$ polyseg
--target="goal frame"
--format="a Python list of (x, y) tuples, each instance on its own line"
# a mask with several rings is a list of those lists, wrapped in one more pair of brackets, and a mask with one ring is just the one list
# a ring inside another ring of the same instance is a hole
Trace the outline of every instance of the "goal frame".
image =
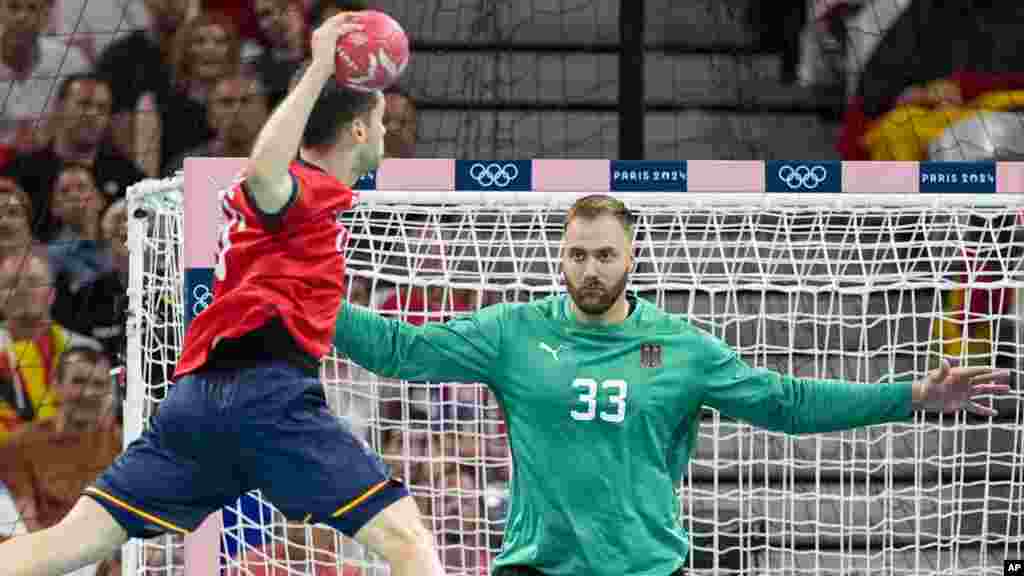
[[(1024, 193), (1024, 162), (938, 163), (925, 162), (739, 161), (671, 161), (552, 160), (488, 161), (440, 159), (388, 159), (372, 174), (358, 181), (360, 202), (419, 204), (465, 203), (487, 205), (541, 204), (564, 205), (585, 194), (607, 193), (648, 204), (672, 204), (683, 193), (706, 198), (710, 203), (761, 203), (767, 193), (806, 199), (808, 194), (885, 195), (890, 198), (902, 195), (934, 194), (933, 202), (962, 201), (965, 194)], [(130, 263), (127, 370), (124, 446), (139, 436), (143, 427), (143, 360), (141, 332), (142, 291), (143, 241), (155, 198), (180, 191), (183, 196), (183, 281), (181, 302), (186, 323), (194, 304), (195, 282), (188, 271), (213, 267), (220, 211), (214, 189), (230, 183), (244, 168), (245, 158), (188, 158), (182, 171), (172, 178), (139, 182), (128, 190)], [(186, 575), (193, 576), (219, 573), (221, 513), (217, 512), (185, 540)], [(130, 544), (124, 548), (124, 575), (135, 575), (138, 566), (137, 547)], [(479, 177), (489, 171), (504, 179)]]

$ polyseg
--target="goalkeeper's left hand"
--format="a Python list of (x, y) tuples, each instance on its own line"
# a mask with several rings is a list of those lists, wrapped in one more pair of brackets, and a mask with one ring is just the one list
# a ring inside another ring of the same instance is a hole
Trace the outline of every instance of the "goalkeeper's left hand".
[(985, 417), (994, 417), (999, 413), (994, 409), (976, 402), (974, 398), (980, 395), (1005, 393), (1009, 391), (1009, 371), (1005, 370), (995, 371), (986, 367), (951, 367), (948, 361), (943, 360), (942, 366), (930, 373), (925, 380), (915, 383), (914, 388), (914, 409), (952, 413), (962, 410)]

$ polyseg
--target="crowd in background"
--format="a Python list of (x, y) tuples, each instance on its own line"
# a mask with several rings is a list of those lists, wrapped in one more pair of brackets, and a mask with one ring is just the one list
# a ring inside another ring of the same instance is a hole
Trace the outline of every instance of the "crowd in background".
[[(110, 372), (125, 363), (128, 259), (125, 193), (130, 185), (146, 178), (173, 175), (188, 156), (245, 157), (267, 116), (287, 91), (292, 76), (308, 56), (308, 30), (337, 11), (366, 8), (365, 2), (339, 0), (305, 3), (276, 0), (234, 1), (150, 0), (110, 10), (109, 18), (130, 20), (134, 25), (92, 26), (113, 34), (62, 34), (61, 10), (85, 9), (72, 0), (3, 0), (0, 39), (0, 73), (5, 91), (0, 118), (0, 286), (3, 293), (0, 374), (0, 482), (13, 502), (13, 516), (0, 517), (0, 538), (20, 530), (35, 530), (55, 524), (70, 508), (82, 488), (113, 460), (121, 445), (120, 394)], [(411, 97), (396, 88), (386, 94), (389, 156), (412, 155), (416, 137), (416, 109)]]
[[(309, 30), (337, 11), (366, 8), (366, 2), (338, 0), (145, 0), (125, 11), (111, 10), (116, 19), (131, 13), (135, 22), (97, 44), (89, 34), (52, 34), (63, 27), (55, 12), (77, 0), (0, 0), (0, 81), (0, 251), (0, 348), (0, 477), (17, 509), (18, 527), (0, 525), (0, 538), (16, 529), (34, 530), (54, 524), (71, 506), (82, 487), (111, 462), (121, 446), (120, 393), (110, 369), (124, 365), (128, 273), (126, 189), (140, 179), (174, 174), (188, 156), (245, 157), (268, 114), (287, 91), (293, 74), (307, 58)], [(871, 46), (860, 53), (839, 148), (845, 159), (924, 160), (950, 127), (980, 111), (1010, 112), (1024, 108), (1024, 67), (1012, 62), (1015, 56), (974, 55), (978, 60), (955, 59), (955, 49), (931, 54), (934, 66), (904, 66), (900, 53)], [(483, 498), (464, 496), (507, 481), (507, 465), (486, 469), (478, 464), (490, 458), (508, 458), (499, 427), (482, 443), (479, 431), (461, 433), (458, 421), (479, 422), (478, 406), (491, 406), (484, 389), (383, 386), (381, 405), (364, 409), (386, 421), (453, 422), (448, 427), (383, 428), (380, 437), (370, 438), (389, 464), (408, 478), (425, 514), (444, 521), (434, 527), (441, 544), (459, 543), (447, 564), (471, 568), (487, 565), (487, 558), (467, 558), (467, 548), (493, 554), (496, 543), (464, 541), (484, 533), (472, 524), (490, 504)], [(850, 29), (877, 2), (818, 1), (788, 38), (803, 56), (792, 75), (809, 84), (825, 82), (832, 52), (808, 48), (843, 45)], [(439, 289), (401, 288), (379, 293), (355, 278), (350, 298), (417, 323), (480, 306), (469, 293)], [(408, 93), (395, 89), (387, 93), (387, 154), (395, 158), (415, 155), (417, 138), (416, 104)], [(951, 296), (951, 322), (961, 322), (965, 314), (1007, 312), (1011, 298), (973, 302)], [(333, 554), (333, 537), (315, 534), (309, 549)], [(332, 381), (358, 381), (347, 366), (327, 366)], [(911, 12), (934, 2), (886, 1)], [(302, 560), (302, 546), (286, 551), (289, 558)], [(447, 419), (427, 413), (433, 409), (451, 409)], [(399, 314), (404, 310), (432, 311), (438, 315)], [(882, 27), (902, 25), (899, 13)], [(104, 574), (117, 564), (113, 560), (98, 568)], [(889, 79), (883, 96), (874, 88)], [(947, 39), (920, 40), (929, 46)], [(907, 45), (919, 52), (928, 46)]]

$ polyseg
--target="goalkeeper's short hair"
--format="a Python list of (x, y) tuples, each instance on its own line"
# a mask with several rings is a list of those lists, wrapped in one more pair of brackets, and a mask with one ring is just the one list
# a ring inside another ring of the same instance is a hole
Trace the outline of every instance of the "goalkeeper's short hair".
[(616, 218), (621, 223), (627, 234), (631, 236), (634, 224), (634, 217), (623, 201), (605, 194), (592, 194), (579, 199), (569, 208), (565, 220), (565, 229), (567, 230), (570, 223), (577, 219), (594, 220), (603, 215), (610, 215)]

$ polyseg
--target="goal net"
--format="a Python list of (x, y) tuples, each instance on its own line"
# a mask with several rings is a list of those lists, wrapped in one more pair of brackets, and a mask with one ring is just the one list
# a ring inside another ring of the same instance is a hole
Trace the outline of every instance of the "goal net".
[[(1009, 368), (1019, 379), (1022, 353), (1019, 299), (1024, 286), (1021, 196), (1012, 194), (929, 194), (922, 183), (948, 167), (916, 164), (786, 165), (795, 172), (839, 180), (839, 193), (763, 193), (787, 184), (773, 163), (554, 161), (483, 163), (440, 160), (390, 160), (371, 178), (362, 179), (362, 203), (348, 214), (348, 298), (411, 322), (438, 321), (502, 301), (524, 301), (561, 290), (557, 261), (564, 209), (581, 193), (613, 189), (637, 213), (636, 260), (629, 289), (726, 340), (750, 363), (805, 377), (852, 379), (870, 385), (896, 378), (920, 377), (942, 360)], [(694, 574), (1002, 574), (1003, 558), (1021, 558), (1024, 521), (1024, 412), (1016, 379), (1012, 393), (992, 400), (1002, 413), (995, 419), (918, 415), (912, 423), (796, 437), (759, 430), (707, 409), (701, 422), (699, 447), (679, 491), (683, 522), (694, 543), (689, 561)], [(324, 361), (322, 376), (330, 405), (410, 484), (451, 574), (485, 574), (501, 543), (511, 463), (499, 409), (490, 393), (480, 385), (391, 381), (333, 355)], [(138, 435), (165, 394), (187, 320), (209, 302), (217, 223), (217, 190), (229, 184), (242, 164), (232, 159), (189, 159), (183, 176), (140, 183), (131, 190), (131, 314), (127, 436)], [(126, 547), (129, 574), (212, 573), (221, 565), (227, 574), (384, 574), (384, 563), (328, 529), (289, 523), (257, 491), (228, 506), (187, 539), (164, 537)], [(960, 165), (957, 173), (979, 182), (996, 173), (1000, 182), (1024, 173), (1021, 164)], [(480, 180), (481, 168), (509, 177), (503, 192)], [(897, 193), (858, 194), (902, 181), (907, 189)]]

